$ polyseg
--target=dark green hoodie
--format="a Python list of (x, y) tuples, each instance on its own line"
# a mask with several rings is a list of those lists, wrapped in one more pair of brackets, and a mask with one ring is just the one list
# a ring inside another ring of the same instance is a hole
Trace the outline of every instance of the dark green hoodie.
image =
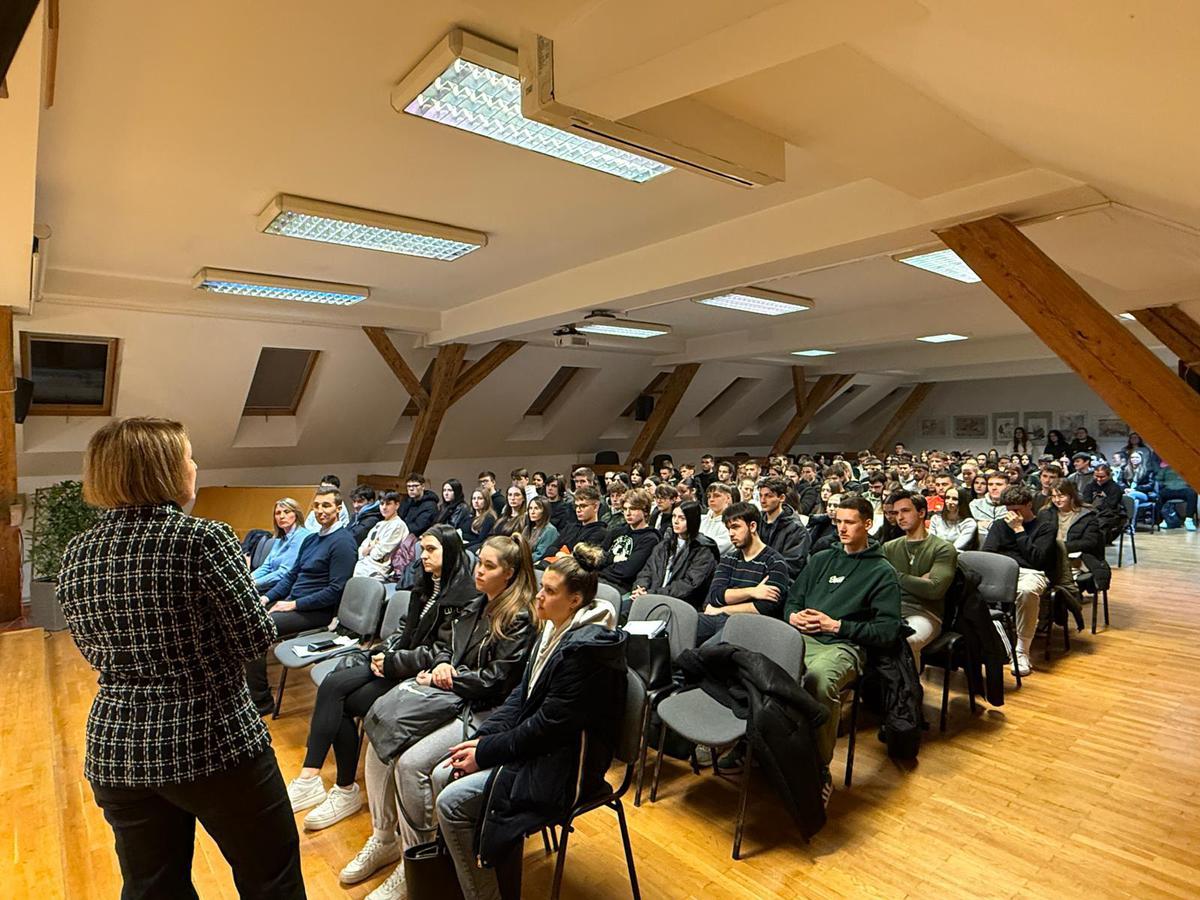
[(896, 573), (884, 556), (877, 541), (870, 541), (865, 549), (857, 553), (846, 553), (841, 544), (815, 554), (790, 588), (784, 614), (785, 622), (792, 613), (808, 608), (815, 609), (842, 623), (837, 634), (809, 635), (823, 642), (850, 641), (863, 646), (886, 647), (895, 642), (899, 633), (901, 591)]

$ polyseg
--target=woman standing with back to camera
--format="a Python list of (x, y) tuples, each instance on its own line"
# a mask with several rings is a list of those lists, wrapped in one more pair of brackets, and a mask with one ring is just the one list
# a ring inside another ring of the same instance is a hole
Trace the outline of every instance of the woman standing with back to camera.
[(121, 898), (196, 898), (190, 877), (197, 819), (208, 831), (231, 866), (240, 896), (247, 898), (304, 898), (296, 826), (267, 730), (251, 702), (244, 675), (243, 661), (263, 654), (275, 637), (275, 627), (261, 605), (233, 530), (227, 524), (186, 516), (180, 508), (195, 497), (196, 470), (188, 437), (180, 422), (134, 417), (105, 425), (90, 439), (84, 459), (84, 498), (106, 511), (97, 524), (68, 543), (57, 590), (74, 642), (99, 675), (99, 688), (87, 724), (85, 774), (112, 830), (124, 882)]

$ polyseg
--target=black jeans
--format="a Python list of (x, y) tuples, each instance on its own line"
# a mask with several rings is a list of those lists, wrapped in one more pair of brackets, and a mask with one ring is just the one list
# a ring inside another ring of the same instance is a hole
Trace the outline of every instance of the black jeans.
[(1162, 519), (1162, 510), (1169, 501), (1180, 500), (1185, 501), (1185, 518), (1191, 518), (1195, 524), (1200, 524), (1197, 520), (1197, 492), (1190, 488), (1161, 488), (1158, 495), (1158, 505), (1156, 511), (1156, 522)]
[[(281, 639), (314, 629), (322, 628), (331, 622), (335, 614), (335, 610), (330, 608), (315, 610), (270, 611), (270, 615), (275, 624)], [(261, 712), (273, 705), (273, 699), (267, 676), (267, 660), (265, 655), (249, 661), (245, 665), (248, 686), (253, 701)]]
[(180, 900), (198, 897), (190, 880), (197, 819), (211, 836), (230, 865), (240, 897), (279, 900), (305, 897), (295, 819), (272, 748), (229, 769), (191, 782), (155, 787), (121, 787), (92, 785), (94, 796), (115, 834), (115, 844), (123, 878), (122, 900)]
[(337, 785), (347, 788), (355, 782), (359, 756), (359, 731), (354, 719), (366, 715), (374, 701), (397, 685), (399, 681), (375, 676), (368, 665), (358, 665), (332, 672), (325, 677), (318, 689), (311, 720), (304, 766), (318, 769), (322, 766), (331, 747), (334, 752), (337, 765)]

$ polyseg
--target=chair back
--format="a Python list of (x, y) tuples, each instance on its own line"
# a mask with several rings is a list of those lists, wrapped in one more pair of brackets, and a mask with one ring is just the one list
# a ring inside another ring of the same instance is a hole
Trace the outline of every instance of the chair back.
[(379, 636), (382, 640), (395, 632), (406, 615), (410, 604), (411, 596), (411, 591), (406, 590), (398, 591), (392, 594), (387, 603), (380, 628)]
[(544, 570), (539, 568), (534, 568), (535, 575), (535, 579), (539, 589), (542, 584), (544, 572)]
[(621, 594), (617, 589), (605, 583), (601, 582), (597, 588), (597, 597), (607, 601), (611, 604), (614, 610), (619, 614), (621, 607)]
[(731, 615), (725, 624), (722, 634), (722, 641), (764, 654), (793, 677), (798, 679), (802, 672), (804, 657), (804, 641), (799, 631), (783, 621), (760, 615)]
[(251, 571), (257, 569), (266, 559), (277, 542), (277, 538), (268, 538), (259, 542), (255, 549), (249, 564)]
[(1123, 494), (1121, 500), (1122, 507), (1126, 518), (1127, 524), (1136, 531), (1136, 522), (1137, 502), (1135, 498), (1128, 494)]
[(989, 606), (1011, 605), (1015, 601), (1019, 567), (1016, 561), (1001, 554), (983, 551), (961, 551), (958, 556), (958, 564), (965, 569), (975, 573), (980, 577), (979, 594)]
[(640, 677), (632, 669), (627, 671), (626, 700), (614, 754), (618, 760), (631, 766), (638, 760), (642, 736), (642, 731), (647, 693), (645, 685)]
[(342, 596), (337, 615), (339, 624), (352, 632), (365, 637), (375, 636), (382, 616), (385, 592), (383, 583), (368, 577), (352, 577), (347, 583)]
[(634, 600), (629, 615), (629, 621), (640, 621), (659, 620), (666, 621), (672, 662), (685, 650), (696, 647), (696, 634), (699, 615), (696, 609), (683, 600), (663, 595), (651, 594), (644, 594)]

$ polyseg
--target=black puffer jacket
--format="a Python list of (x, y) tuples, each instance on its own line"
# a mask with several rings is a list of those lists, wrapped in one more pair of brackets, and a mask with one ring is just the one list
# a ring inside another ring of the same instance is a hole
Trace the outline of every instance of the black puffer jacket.
[(438, 503), (437, 496), (432, 490), (426, 489), (420, 497), (415, 499), (406, 496), (403, 500), (399, 509), (398, 514), (408, 527), (411, 533), (419, 537), (435, 522), (438, 510)]
[(536, 632), (529, 613), (521, 612), (514, 619), (506, 633), (498, 639), (491, 636), (490, 620), (486, 613), (488, 598), (481, 594), (456, 614), (448, 609), (448, 618), (452, 619), (449, 643), (435, 645), (432, 666), (447, 662), (456, 669), (452, 684), (452, 691), (467, 701), (473, 709), (489, 709), (502, 703), (522, 675)]
[(476, 761), (481, 769), (492, 768), (477, 836), (477, 853), (487, 865), (496, 865), (526, 835), (565, 816), (580, 797), (596, 797), (608, 788), (603, 779), (613, 757), (624, 708), (626, 687), (625, 634), (599, 625), (583, 625), (563, 635), (531, 689), (528, 666), (521, 682), (477, 731)]
[[(636, 578), (635, 585), (644, 588), (648, 593), (668, 596), (683, 600), (699, 609), (703, 608), (720, 553), (715, 542), (705, 535), (699, 535), (693, 540), (686, 543), (682, 551), (676, 552), (678, 544), (673, 535), (659, 542)], [(669, 582), (664, 583), (667, 568), (671, 561), (675, 557)]]
[(784, 504), (779, 515), (774, 523), (767, 523), (764, 515), (759, 530), (761, 539), (783, 556), (787, 564), (790, 578), (794, 581), (807, 563), (810, 553), (811, 539), (807, 528), (790, 506)]
[(1068, 553), (1080, 552), (1082, 561), (1093, 578), (1098, 591), (1108, 590), (1111, 584), (1111, 569), (1105, 558), (1105, 543), (1100, 522), (1100, 516), (1094, 509), (1084, 508), (1068, 529), (1065, 544)]
[(815, 481), (811, 482), (800, 480), (795, 487), (799, 502), (797, 513), (804, 515), (811, 515), (820, 501), (820, 487)]
[(427, 601), (422, 578), (412, 591), (410, 603), (404, 623), (385, 643), (384, 676), (398, 680), (413, 677), (419, 672), (431, 668), (436, 646), (449, 644), (451, 637), (451, 625), (460, 613), (478, 595), (470, 571), (463, 566), (448, 585), (443, 585), (434, 605), (422, 616)]

